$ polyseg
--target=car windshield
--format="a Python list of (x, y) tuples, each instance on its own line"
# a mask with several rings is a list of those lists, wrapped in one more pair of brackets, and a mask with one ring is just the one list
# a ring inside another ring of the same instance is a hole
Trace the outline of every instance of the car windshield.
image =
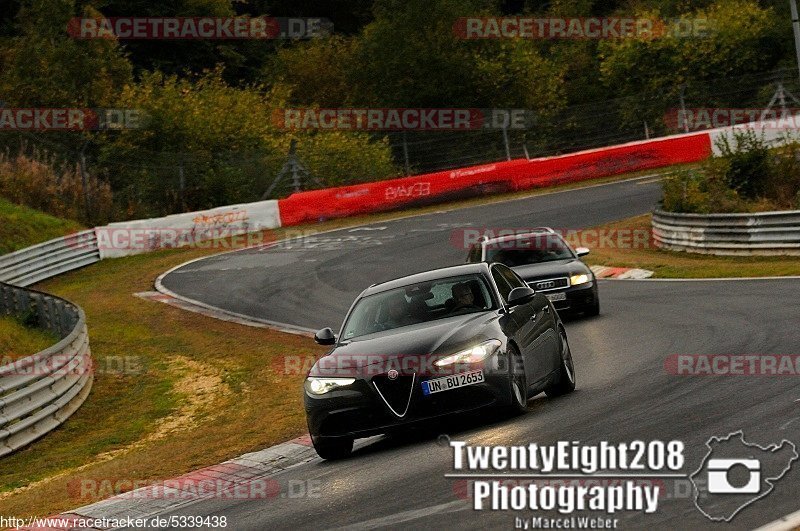
[(498, 262), (510, 267), (520, 266), (574, 258), (572, 251), (558, 234), (551, 233), (528, 236), (511, 240), (494, 242), (487, 244), (486, 251), (486, 261), (493, 262)]
[(346, 322), (341, 336), (344, 340), (453, 316), (484, 311), (494, 309), (494, 303), (486, 283), (482, 275), (474, 274), (445, 278), (414, 284), (367, 296), (358, 301)]

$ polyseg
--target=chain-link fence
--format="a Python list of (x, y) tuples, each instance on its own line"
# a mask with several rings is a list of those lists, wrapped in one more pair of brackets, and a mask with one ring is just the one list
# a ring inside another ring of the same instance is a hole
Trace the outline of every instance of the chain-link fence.
[[(117, 206), (113, 218), (166, 214), (233, 203), (284, 197), (296, 191), (449, 169), (516, 158), (548, 156), (724, 125), (716, 120), (698, 120), (701, 109), (763, 109), (800, 108), (800, 88), (796, 68), (787, 69), (667, 87), (656, 94), (638, 94), (567, 107), (532, 115), (524, 128), (482, 128), (460, 131), (387, 131), (371, 133), (374, 142), (387, 142), (395, 170), (353, 179), (346, 171), (346, 161), (337, 160), (337, 153), (328, 153), (323, 160), (304, 149), (304, 137), (300, 137), (293, 150), (279, 153), (250, 151), (200, 152), (155, 151), (135, 148), (128, 153), (104, 151), (102, 144), (109, 137), (77, 132), (20, 133), (4, 132), (0, 137), (0, 146), (7, 156), (17, 150), (47, 152), (51, 162), (78, 169), (85, 186), (83, 206), (87, 211), (86, 221), (105, 222), (93, 214), (93, 179), (109, 183)], [(318, 175), (314, 168), (327, 167), (344, 168), (335, 179)], [(736, 119), (749, 119), (746, 113)]]
[[(527, 129), (501, 129), (442, 133), (436, 132), (402, 132), (389, 134), (394, 156), (407, 173), (428, 172), (513, 158), (550, 156), (651, 138), (727, 125), (733, 110), (754, 110), (792, 108), (796, 112), (800, 107), (800, 86), (796, 69), (792, 68), (701, 83), (691, 82), (665, 89), (658, 94), (639, 94), (572, 106), (534, 117)], [(737, 123), (750, 120), (759, 114), (743, 112), (734, 117)], [(715, 109), (723, 112), (714, 114)]]

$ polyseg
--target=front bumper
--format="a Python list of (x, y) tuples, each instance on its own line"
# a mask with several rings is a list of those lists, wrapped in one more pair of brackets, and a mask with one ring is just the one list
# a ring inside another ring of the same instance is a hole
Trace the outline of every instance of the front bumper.
[(545, 296), (560, 293), (565, 293), (565, 300), (555, 300), (551, 301), (556, 310), (560, 311), (571, 312), (573, 311), (578, 312), (591, 308), (598, 299), (598, 291), (596, 281), (591, 281), (587, 283), (557, 290), (553, 290), (542, 292)]
[[(410, 401), (406, 393), (408, 408), (401, 417), (406, 404), (397, 407), (397, 401), (389, 400), (394, 412), (377, 391), (376, 384), (378, 377), (357, 379), (352, 385), (318, 396), (312, 395), (304, 390), (304, 401), (309, 430), (312, 436), (362, 438), (429, 421), (443, 416), (461, 413), (489, 406), (509, 403), (510, 397), (507, 368), (497, 364), (496, 355), (482, 366), (485, 382), (469, 385), (426, 396), (423, 392), (421, 382), (430, 378), (410, 373), (403, 374), (404, 379), (413, 376), (414, 382), (410, 392)], [(385, 385), (385, 379), (379, 385)]]

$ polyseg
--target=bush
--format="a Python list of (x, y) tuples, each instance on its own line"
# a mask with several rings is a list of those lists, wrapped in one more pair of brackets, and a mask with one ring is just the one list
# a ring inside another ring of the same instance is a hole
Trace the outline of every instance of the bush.
[(723, 172), (717, 176), (724, 178), (730, 188), (736, 191), (742, 196), (748, 199), (755, 199), (764, 193), (765, 185), (771, 178), (771, 174), (773, 170), (772, 155), (763, 137), (748, 129), (743, 131), (734, 131), (732, 138), (724, 134), (717, 140), (716, 144), (721, 153), (721, 160), (728, 164), (710, 164), (706, 170), (713, 173)]
[(78, 220), (88, 225), (104, 223), (113, 217), (113, 197), (109, 184), (89, 175), (87, 181), (87, 189), (90, 211), (86, 212), (82, 177), (77, 165), (59, 165), (54, 158), (42, 151), (35, 150), (29, 156), (22, 152), (13, 157), (8, 152), (0, 154), (0, 195), (12, 202), (42, 211), (57, 217)]
[(795, 140), (789, 139), (783, 146), (777, 149), (773, 165), (773, 169), (764, 185), (764, 195), (772, 199), (780, 208), (795, 209), (800, 209), (800, 144)]
[(278, 128), (273, 122), (273, 111), (288, 107), (289, 88), (279, 84), (269, 90), (259, 84), (240, 88), (229, 86), (222, 78), (219, 68), (194, 79), (183, 79), (158, 73), (144, 74), (139, 84), (128, 86), (123, 92), (119, 107), (141, 109), (148, 118), (142, 128), (117, 132), (101, 144), (97, 165), (107, 172), (118, 199), (129, 217), (156, 216), (183, 211), (199, 210), (232, 203), (256, 201), (267, 191), (286, 161), (291, 141), (297, 140), (297, 156), (310, 170), (316, 182), (323, 186), (366, 180), (378, 180), (400, 173), (392, 160), (390, 147), (385, 141), (375, 140), (367, 133), (287, 131)]
[(694, 170), (686, 170), (664, 180), (664, 198), (662, 202), (663, 209), (670, 212), (687, 213), (736, 212), (745, 208), (745, 202), (741, 199), (736, 191), (729, 188), (724, 180), (712, 174)]
[(667, 211), (685, 213), (714, 213), (752, 212), (800, 208), (800, 143), (789, 138), (784, 139), (779, 147), (770, 149), (762, 136), (757, 136), (753, 131), (736, 132), (732, 138), (723, 136), (716, 144), (722, 156), (712, 158), (705, 162), (700, 169), (683, 171), (667, 179), (664, 184), (663, 208)]
[(399, 168), (395, 165), (388, 140), (384, 136), (381, 140), (365, 141), (364, 135), (343, 131), (332, 131), (302, 136), (298, 143), (298, 155), (308, 168), (312, 175), (316, 176), (325, 187), (346, 185), (378, 180), (383, 178), (394, 177), (400, 174)]

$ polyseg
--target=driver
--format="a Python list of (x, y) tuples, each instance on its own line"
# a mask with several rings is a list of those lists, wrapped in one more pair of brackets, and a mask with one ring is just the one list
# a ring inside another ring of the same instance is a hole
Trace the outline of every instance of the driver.
[(468, 308), (472, 309), (477, 307), (474, 300), (474, 294), (468, 283), (457, 283), (452, 288), (452, 296), (455, 301), (455, 305), (452, 310), (453, 312)]

